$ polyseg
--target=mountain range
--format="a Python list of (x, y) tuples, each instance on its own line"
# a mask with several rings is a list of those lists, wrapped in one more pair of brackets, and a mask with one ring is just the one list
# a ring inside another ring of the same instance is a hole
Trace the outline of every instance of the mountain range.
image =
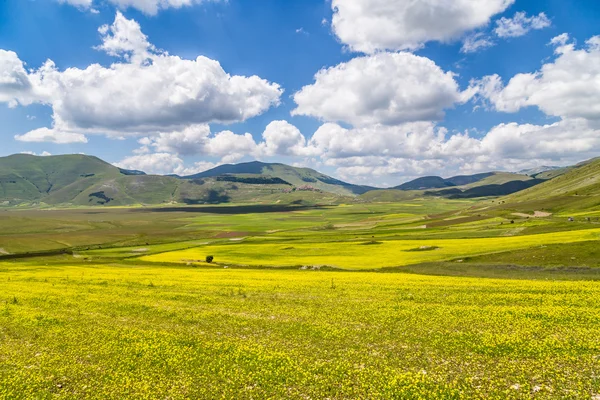
[[(119, 206), (173, 204), (201, 204), (239, 202), (325, 202), (346, 201), (355, 198), (366, 201), (381, 201), (409, 196), (436, 196), (454, 198), (470, 198), (509, 195), (515, 193), (537, 193), (532, 189), (550, 187), (550, 183), (562, 182), (561, 190), (568, 192), (573, 173), (600, 163), (594, 160), (576, 166), (558, 169), (545, 170), (532, 175), (501, 172), (492, 172), (443, 178), (435, 176), (422, 177), (387, 190), (351, 184), (334, 178), (309, 168), (299, 168), (283, 164), (255, 162), (223, 165), (191, 176), (170, 176), (148, 175), (141, 171), (121, 169), (92, 156), (80, 155), (70, 155), (41, 157), (23, 154), (0, 158), (0, 206), (97, 206), (104, 205)], [(587, 193), (582, 186), (575, 188)], [(589, 182), (589, 177), (581, 183)]]

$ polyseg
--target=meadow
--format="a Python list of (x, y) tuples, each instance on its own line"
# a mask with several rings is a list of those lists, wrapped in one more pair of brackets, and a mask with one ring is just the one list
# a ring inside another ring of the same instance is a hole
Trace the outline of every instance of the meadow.
[(391, 398), (406, 399), (531, 399), (600, 399), (600, 317), (600, 226), (597, 209), (540, 213), (528, 203), (516, 208), (485, 201), (430, 199), (390, 203), (360, 203), (329, 205), (234, 205), (189, 207), (28, 210), (7, 210), (0, 213), (0, 398), (194, 399), (199, 398), (248, 399), (278, 398), (305, 399)]
[(391, 273), (229, 269), (68, 264), (65, 260), (46, 260), (48, 267), (24, 261), (0, 265), (3, 303), (0, 316), (0, 398), (148, 398), (227, 398), (250, 399), (275, 398), (400, 398), (404, 399), (513, 398), (592, 398), (600, 392), (600, 288), (595, 282), (441, 277)]

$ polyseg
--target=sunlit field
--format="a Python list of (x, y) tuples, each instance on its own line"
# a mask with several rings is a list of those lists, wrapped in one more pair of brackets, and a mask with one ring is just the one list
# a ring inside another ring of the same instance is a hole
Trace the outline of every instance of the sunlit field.
[(586, 230), (511, 237), (458, 239), (400, 240), (386, 241), (307, 243), (283, 242), (258, 239), (232, 244), (199, 246), (194, 248), (142, 257), (143, 261), (188, 263), (203, 262), (207, 255), (217, 255), (219, 262), (240, 265), (267, 266), (329, 266), (347, 269), (369, 269), (399, 266), (437, 261), (446, 261), (458, 258), (497, 252), (502, 252), (553, 244), (592, 241), (597, 245), (600, 238), (600, 229)]
[(213, 269), (60, 264), (49, 261), (48, 267), (25, 263), (1, 264), (2, 306), (0, 317), (0, 397), (7, 398), (223, 398), (553, 398), (589, 398), (600, 391), (596, 377), (600, 370), (600, 287), (594, 282), (437, 277), (387, 273)]
[(470, 398), (591, 398), (600, 394), (600, 279), (600, 225), (593, 220), (595, 210), (579, 215), (571, 222), (562, 214), (533, 218), (533, 211), (506, 209), (468, 201), (416, 200), (403, 203), (276, 207), (258, 205), (144, 209), (85, 209), (0, 212), (0, 221), (6, 228), (0, 238), (0, 398), (134, 398), (339, 399), (354, 398), (447, 399)]

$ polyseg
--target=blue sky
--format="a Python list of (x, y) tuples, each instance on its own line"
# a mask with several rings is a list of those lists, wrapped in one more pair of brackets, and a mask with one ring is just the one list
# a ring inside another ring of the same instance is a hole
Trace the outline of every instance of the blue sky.
[[(402, 0), (280, 0), (178, 1), (136, 0), (4, 0), (0, 6), (0, 156), (23, 152), (60, 154), (81, 153), (95, 155), (122, 166), (157, 173), (191, 173), (222, 163), (258, 159), (312, 167), (352, 182), (391, 186), (419, 175), (480, 172), (486, 170), (516, 170), (544, 164), (568, 164), (600, 155), (600, 101), (600, 42), (592, 39), (599, 35), (600, 3), (593, 0), (486, 0), (475, 6), (467, 0), (457, 0), (453, 12), (443, 8), (448, 1), (423, 1), (410, 10)], [(47, 59), (55, 62), (50, 72), (39, 72)]]

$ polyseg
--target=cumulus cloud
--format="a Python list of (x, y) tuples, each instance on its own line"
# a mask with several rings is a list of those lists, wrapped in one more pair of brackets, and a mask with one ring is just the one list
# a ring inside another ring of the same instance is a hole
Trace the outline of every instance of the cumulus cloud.
[(44, 151), (41, 153), (39, 153), (39, 154), (32, 151), (24, 151), (20, 153), (23, 154), (38, 156), (42, 156), (46, 157), (47, 156), (51, 156), (52, 154), (46, 151)]
[(210, 1), (217, 2), (222, 0), (103, 0), (56, 0), (60, 3), (70, 4), (79, 8), (95, 11), (92, 6), (103, 2), (112, 4), (122, 9), (134, 8), (148, 15), (156, 15), (161, 10), (171, 8), (180, 8)]
[(350, 61), (318, 72), (315, 76), (315, 82), (303, 88), (292, 97), (298, 106), (291, 114), (312, 116), (326, 121), (335, 122), (339, 121), (361, 126), (376, 124), (396, 125), (404, 122), (438, 120), (443, 118), (445, 109), (467, 100), (472, 96), (469, 90), (461, 92), (452, 72), (445, 72), (430, 59), (405, 52), (399, 53), (384, 53), (356, 58)]
[(551, 26), (551, 21), (543, 12), (535, 16), (528, 17), (525, 12), (518, 12), (511, 18), (504, 17), (496, 21), (496, 27), (493, 32), (498, 36), (502, 38), (523, 36), (532, 30), (539, 30)]
[(12, 107), (16, 107), (20, 102), (26, 104), (30, 104), (33, 88), (28, 73), (25, 68), (24, 63), (20, 60), (15, 52), (0, 49), (0, 102), (8, 103)]
[(283, 155), (287, 155), (300, 156), (309, 155), (311, 151), (306, 148), (306, 140), (298, 128), (286, 121), (272, 121), (266, 128), (262, 135), (263, 141), (258, 148), (259, 153), (266, 156)]
[(204, 161), (197, 162), (186, 168), (184, 161), (176, 155), (169, 153), (149, 153), (130, 156), (114, 164), (116, 166), (123, 169), (140, 170), (150, 174), (156, 174), (160, 175), (171, 174), (176, 174), (181, 176), (192, 175), (213, 168), (220, 164)]
[(43, 142), (59, 144), (78, 143), (87, 143), (88, 141), (85, 135), (79, 133), (62, 131), (50, 128), (43, 127), (38, 129), (33, 130), (22, 135), (14, 135), (15, 140), (23, 142)]
[(401, 0), (332, 0), (331, 4), (334, 12), (332, 23), (333, 31), (342, 43), (346, 44), (351, 50), (368, 54), (383, 50), (416, 50), (429, 41), (447, 42), (460, 37), (466, 32), (487, 25), (493, 16), (505, 11), (515, 0), (487, 0), (483, 1), (463, 0), (415, 0), (411, 1)]
[(581, 118), (596, 122), (600, 121), (600, 36), (593, 37), (587, 41), (585, 48), (577, 49), (569, 40), (567, 36), (562, 35), (553, 39), (552, 43), (559, 46), (555, 49), (556, 58), (543, 66), (539, 71), (532, 73), (525, 73), (516, 75), (504, 86), (501, 78), (497, 75), (487, 76), (479, 82), (480, 94), (492, 104), (497, 110), (507, 112), (516, 112), (525, 107), (534, 106), (538, 108), (547, 115), (567, 119)]
[(367, 183), (394, 176), (398, 179), (435, 174), (446, 176), (462, 173), (473, 173), (494, 170), (517, 170), (545, 164), (567, 165), (594, 156), (600, 147), (600, 130), (582, 118), (544, 125), (508, 123), (496, 126), (480, 137), (474, 137), (467, 132), (450, 134), (443, 128), (430, 123), (413, 123), (394, 127), (378, 126), (354, 129), (347, 129), (335, 124), (328, 123), (319, 128), (307, 145), (326, 165), (336, 168), (337, 175), (355, 182)]
[(114, 24), (100, 28), (103, 43), (97, 48), (122, 59), (109, 67), (93, 64), (84, 69), (70, 68), (60, 72), (51, 60), (35, 71), (26, 71), (15, 53), (0, 50), (0, 100), (14, 106), (18, 104), (27, 105), (36, 102), (49, 105), (53, 108), (54, 132), (77, 132), (81, 134), (104, 134), (115, 137), (131, 135), (136, 136), (183, 129), (188, 126), (211, 123), (225, 123), (240, 122), (263, 113), (271, 107), (279, 104), (282, 89), (276, 84), (257, 77), (233, 76), (226, 73), (218, 62), (201, 56), (191, 61), (156, 50), (148, 41), (136, 21), (126, 19), (117, 11)]

